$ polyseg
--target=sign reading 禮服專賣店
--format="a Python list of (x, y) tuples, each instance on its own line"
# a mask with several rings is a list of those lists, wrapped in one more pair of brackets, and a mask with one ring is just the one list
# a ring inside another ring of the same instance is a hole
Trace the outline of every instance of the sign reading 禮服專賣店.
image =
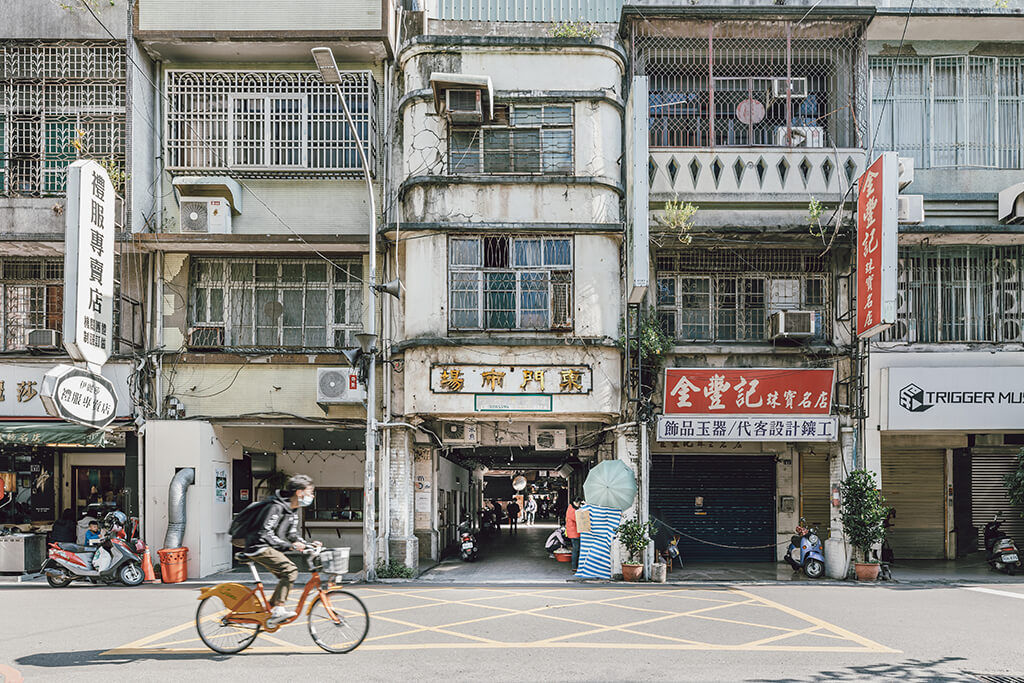
[(513, 366), (491, 365), (439, 364), (431, 367), (430, 382), (431, 391), (435, 393), (496, 394), (570, 394), (589, 394), (592, 388), (592, 378), (591, 367), (584, 365), (519, 365)]
[(897, 290), (898, 226), (898, 159), (896, 152), (885, 152), (872, 163), (858, 181), (856, 272), (857, 311), (856, 316), (857, 335), (861, 338), (872, 337), (895, 323)]
[(73, 360), (87, 363), (95, 373), (104, 365), (112, 353), (113, 335), (115, 225), (115, 190), (105, 170), (96, 161), (82, 160), (73, 163), (68, 167), (65, 238), (63, 343)]
[(114, 385), (106, 378), (89, 370), (68, 365), (58, 365), (44, 375), (39, 394), (47, 413), (71, 422), (99, 429), (106, 428), (116, 417), (117, 401)]
[(989, 366), (985, 367), (891, 367), (882, 372), (887, 375), (887, 430), (927, 430), (931, 431), (946, 430), (969, 431), (994, 430), (1020, 431), (1024, 426), (1024, 366), (1005, 367)]

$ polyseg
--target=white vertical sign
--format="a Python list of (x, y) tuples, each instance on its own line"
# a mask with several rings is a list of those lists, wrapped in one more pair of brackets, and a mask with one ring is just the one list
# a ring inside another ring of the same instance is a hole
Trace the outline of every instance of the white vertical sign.
[(63, 335), (64, 346), (73, 359), (86, 362), (95, 373), (111, 356), (113, 341), (114, 271), (115, 231), (114, 219), (115, 195), (113, 186), (105, 170), (96, 161), (82, 160), (73, 163), (68, 167), (64, 275), (65, 281)]
[(632, 304), (641, 303), (649, 286), (649, 184), (648, 180), (649, 114), (648, 76), (637, 76), (632, 79), (630, 95), (627, 105), (627, 153), (629, 161), (627, 165), (627, 219), (630, 228), (627, 248), (628, 302)]

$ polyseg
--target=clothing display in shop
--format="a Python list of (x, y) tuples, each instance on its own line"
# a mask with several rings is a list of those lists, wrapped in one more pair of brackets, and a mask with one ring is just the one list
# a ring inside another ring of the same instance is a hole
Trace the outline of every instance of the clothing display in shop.
[(611, 579), (611, 546), (613, 537), (622, 520), (622, 510), (585, 504), (579, 510), (589, 512), (590, 526), (589, 531), (580, 531), (581, 546), (576, 578), (592, 578)]

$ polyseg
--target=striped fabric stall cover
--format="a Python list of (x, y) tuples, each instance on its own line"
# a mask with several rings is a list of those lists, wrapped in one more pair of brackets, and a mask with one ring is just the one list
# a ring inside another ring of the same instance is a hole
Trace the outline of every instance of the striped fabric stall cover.
[(577, 571), (575, 576), (579, 578), (594, 578), (611, 579), (611, 543), (617, 529), (621, 523), (622, 511), (617, 509), (601, 507), (585, 504), (580, 509), (590, 511), (591, 528), (590, 532), (581, 532), (581, 546)]

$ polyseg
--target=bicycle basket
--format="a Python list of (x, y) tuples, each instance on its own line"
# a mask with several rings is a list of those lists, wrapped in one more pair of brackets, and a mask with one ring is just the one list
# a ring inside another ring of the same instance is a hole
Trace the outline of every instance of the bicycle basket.
[(326, 549), (322, 551), (318, 558), (324, 573), (336, 575), (348, 574), (349, 566), (350, 548), (340, 548)]

